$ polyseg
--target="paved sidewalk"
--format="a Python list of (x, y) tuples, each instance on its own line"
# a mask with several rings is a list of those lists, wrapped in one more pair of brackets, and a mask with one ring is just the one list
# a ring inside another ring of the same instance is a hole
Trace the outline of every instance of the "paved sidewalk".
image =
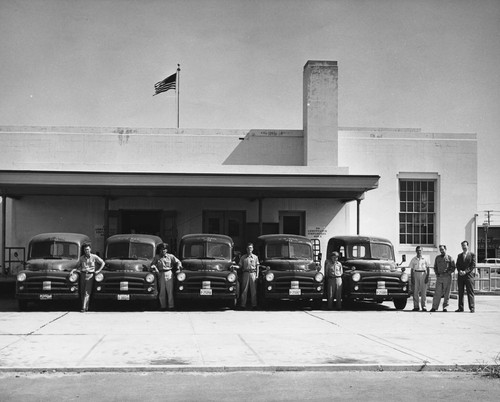
[(500, 296), (477, 296), (477, 313), (411, 312), (411, 303), (404, 311), (395, 311), (392, 304), (372, 305), (365, 310), (324, 311), (318, 310), (230, 311), (232, 310), (156, 312), (128, 311), (114, 312), (100, 311), (87, 313), (60, 311), (39, 311), (21, 312), (0, 310), (0, 370), (7, 371), (17, 370), (98, 371), (131, 370), (227, 371), (250, 370), (433, 370), (494, 364), (500, 353)]

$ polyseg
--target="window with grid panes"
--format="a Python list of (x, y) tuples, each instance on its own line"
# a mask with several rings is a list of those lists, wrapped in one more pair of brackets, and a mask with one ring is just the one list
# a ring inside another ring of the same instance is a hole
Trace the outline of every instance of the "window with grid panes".
[(434, 245), (435, 241), (435, 233), (436, 211), (435, 205), (436, 185), (436, 180), (418, 180), (400, 179), (400, 212), (399, 216), (400, 226), (400, 244), (423, 245)]

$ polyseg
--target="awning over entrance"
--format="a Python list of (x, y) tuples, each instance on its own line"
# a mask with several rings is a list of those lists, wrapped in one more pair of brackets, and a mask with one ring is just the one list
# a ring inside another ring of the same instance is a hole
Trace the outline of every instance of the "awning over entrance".
[(122, 197), (132, 196), (165, 197), (213, 197), (260, 198), (326, 198), (339, 199), (345, 202), (363, 198), (363, 194), (378, 187), (379, 175), (339, 175), (295, 174), (195, 173), (134, 173), (88, 172), (30, 171), (0, 171), (0, 195), (15, 198), (30, 195), (46, 195)]

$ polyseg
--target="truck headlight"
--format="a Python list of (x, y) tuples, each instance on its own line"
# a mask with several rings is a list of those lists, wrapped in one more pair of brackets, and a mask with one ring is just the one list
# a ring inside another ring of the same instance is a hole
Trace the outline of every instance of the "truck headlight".
[(361, 278), (361, 275), (357, 272), (352, 275), (352, 280), (355, 282), (359, 282)]
[(152, 283), (154, 280), (155, 279), (153, 274), (150, 273), (146, 275), (145, 279), (147, 283)]
[(24, 273), (19, 273), (17, 276), (17, 280), (18, 282), (22, 282), (26, 280), (26, 274)]
[(402, 282), (408, 282), (409, 278), (409, 275), (405, 272), (403, 273), (402, 274), (400, 278)]
[(183, 272), (181, 272), (177, 274), (177, 280), (180, 282), (184, 281), (186, 278), (186, 274)]
[(102, 273), (98, 273), (95, 277), (95, 281), (98, 282), (102, 282), (104, 278), (104, 275)]
[(323, 274), (318, 272), (315, 276), (314, 278), (316, 282), (320, 282), (323, 281)]
[(228, 274), (227, 278), (228, 282), (232, 282), (231, 283), (236, 281), (236, 275), (232, 272)]
[(69, 275), (68, 280), (73, 283), (77, 281), (78, 279), (78, 274), (73, 272)]
[(273, 281), (274, 277), (274, 274), (270, 272), (271, 273), (267, 273), (265, 277), (267, 279), (265, 280), (269, 282)]

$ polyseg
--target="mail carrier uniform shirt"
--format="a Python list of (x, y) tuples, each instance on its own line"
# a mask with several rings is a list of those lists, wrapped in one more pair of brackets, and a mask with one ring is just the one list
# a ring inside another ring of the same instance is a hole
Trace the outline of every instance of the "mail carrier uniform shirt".
[(86, 255), (81, 256), (79, 260), (79, 267), (81, 268), (82, 272), (93, 273), (95, 272), (96, 261), (101, 265), (105, 262), (98, 256), (94, 254), (90, 254), (90, 256), (88, 257), (84, 256)]

